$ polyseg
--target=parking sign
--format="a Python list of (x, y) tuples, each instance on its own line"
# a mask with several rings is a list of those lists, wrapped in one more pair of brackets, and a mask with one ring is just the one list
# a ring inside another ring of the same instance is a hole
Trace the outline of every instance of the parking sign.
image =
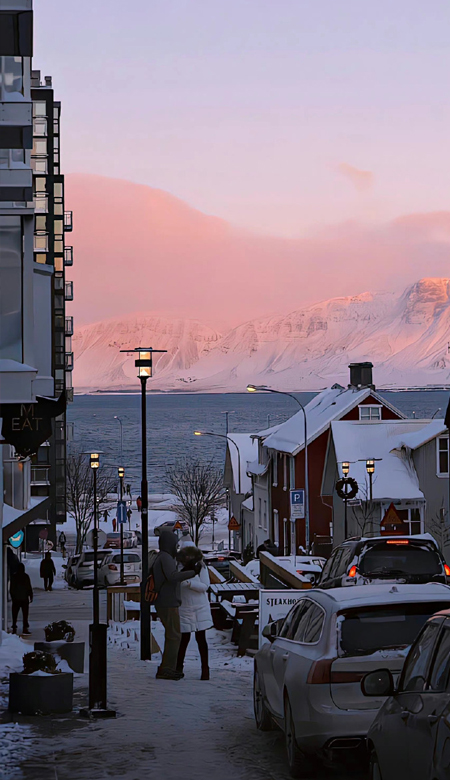
[(305, 493), (304, 489), (299, 489), (297, 490), (290, 490), (290, 500), (291, 516), (291, 520), (302, 519), (305, 517)]

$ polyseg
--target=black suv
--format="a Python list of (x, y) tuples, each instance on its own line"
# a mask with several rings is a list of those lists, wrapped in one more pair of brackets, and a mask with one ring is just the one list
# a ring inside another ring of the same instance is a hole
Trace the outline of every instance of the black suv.
[(335, 549), (325, 565), (320, 579), (316, 587), (321, 588), (329, 588), (368, 584), (387, 580), (403, 583), (419, 584), (430, 582), (450, 583), (450, 571), (432, 536), (385, 536), (348, 539)]

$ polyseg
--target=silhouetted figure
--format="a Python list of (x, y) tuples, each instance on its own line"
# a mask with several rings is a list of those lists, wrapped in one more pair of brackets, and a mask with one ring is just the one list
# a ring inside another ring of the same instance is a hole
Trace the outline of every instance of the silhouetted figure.
[(12, 631), (15, 635), (17, 631), (17, 621), (20, 610), (22, 610), (23, 628), (23, 634), (30, 635), (28, 618), (29, 616), (29, 605), (33, 600), (33, 592), (30, 579), (26, 573), (24, 563), (19, 563), (16, 572), (11, 575), (10, 588), (10, 592), (12, 603)]
[(51, 591), (53, 583), (54, 577), (56, 575), (56, 571), (54, 563), (52, 559), (50, 551), (47, 551), (45, 556), (40, 565), (40, 575), (44, 582), (44, 587), (45, 591)]

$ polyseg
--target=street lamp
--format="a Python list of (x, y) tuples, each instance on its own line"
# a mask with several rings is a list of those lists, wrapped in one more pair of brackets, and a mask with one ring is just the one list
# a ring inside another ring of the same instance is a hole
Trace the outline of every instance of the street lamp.
[(225, 415), (226, 425), (226, 435), (228, 435), (229, 431), (229, 415), (231, 414), (235, 414), (235, 411), (229, 411), (227, 410), (220, 413)]
[[(124, 517), (120, 517), (118, 512), (118, 518), (120, 526), (120, 584), (123, 585), (125, 584), (124, 575), (124, 548), (123, 527), (124, 523), (122, 521)], [(123, 485), (124, 481), (125, 471), (123, 467), (118, 467), (119, 484), (120, 486), (119, 491), (120, 501), (123, 502)]]
[(342, 468), (342, 472), (345, 478), (346, 477), (347, 477), (349, 473), (350, 469), (350, 463), (348, 462), (343, 462), (341, 468)]
[(375, 470), (375, 459), (367, 459), (366, 462), (366, 470), (369, 477), (369, 496), (371, 503), (373, 499), (373, 477)]
[(142, 503), (141, 512), (142, 558), (142, 574), (140, 608), (140, 654), (141, 660), (151, 660), (151, 624), (150, 603), (145, 600), (145, 591), (148, 574), (148, 492), (147, 469), (147, 435), (146, 388), (147, 380), (152, 377), (152, 357), (154, 353), (163, 354), (168, 350), (155, 350), (151, 348), (138, 347), (133, 349), (121, 350), (121, 352), (138, 354), (138, 359), (135, 360), (135, 366), (138, 370), (138, 377), (141, 383), (141, 439), (142, 461), (141, 488), (141, 499)]
[(81, 710), (81, 714), (96, 717), (115, 717), (115, 711), (107, 709), (107, 624), (100, 623), (99, 612), (98, 564), (98, 522), (97, 499), (97, 472), (100, 465), (100, 458), (101, 452), (89, 452), (90, 466), (93, 473), (93, 554), (94, 560), (93, 621), (89, 628), (89, 710)]
[(234, 440), (228, 436), (212, 432), (202, 431), (194, 431), (194, 436), (210, 436), (217, 437), (225, 439), (230, 442), (235, 446), (237, 452), (238, 458), (238, 494), (241, 495), (241, 470), (240, 451), (238, 446)]
[(114, 419), (118, 421), (120, 425), (120, 461), (122, 464), (123, 460), (123, 423), (121, 419), (117, 416), (118, 415), (114, 416)]
[(307, 552), (309, 553), (310, 545), (310, 524), (309, 501), (309, 481), (308, 458), (308, 446), (307, 423), (307, 416), (305, 408), (296, 396), (290, 393), (273, 389), (266, 386), (259, 386), (251, 384), (247, 385), (247, 392), (266, 392), (283, 395), (291, 398), (296, 402), (303, 412), (304, 418), (304, 431), (305, 453), (305, 467), (304, 471), (305, 489), (305, 543)]

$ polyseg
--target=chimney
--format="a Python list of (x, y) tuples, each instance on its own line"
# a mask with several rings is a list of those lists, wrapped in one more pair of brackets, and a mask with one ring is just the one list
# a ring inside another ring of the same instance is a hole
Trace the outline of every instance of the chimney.
[(48, 87), (52, 87), (52, 76), (45, 76), (45, 86)]
[(360, 363), (353, 363), (349, 365), (350, 373), (350, 386), (357, 387), (370, 387), (374, 389), (373, 380), (373, 372), (372, 374), (373, 364), (370, 362), (362, 362)]

